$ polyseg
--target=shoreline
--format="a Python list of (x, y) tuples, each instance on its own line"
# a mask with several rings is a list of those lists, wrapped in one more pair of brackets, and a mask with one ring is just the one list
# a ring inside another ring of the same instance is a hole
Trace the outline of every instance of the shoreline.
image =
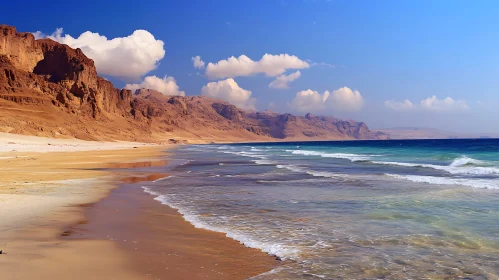
[(126, 183), (113, 190), (111, 194), (98, 202), (85, 207), (85, 221), (74, 225), (65, 230), (66, 235), (60, 239), (65, 240), (112, 240), (124, 254), (129, 256), (129, 266), (141, 275), (157, 279), (247, 279), (269, 271), (278, 266), (282, 262), (258, 249), (246, 247), (238, 241), (229, 238), (223, 233), (197, 228), (187, 221), (183, 217), (177, 210), (158, 201), (151, 195), (143, 191), (141, 185), (136, 182), (132, 184)]
[[(152, 275), (147, 275), (142, 266), (130, 265), (141, 262), (134, 253), (115, 240), (103, 238), (91, 238), (75, 239), (71, 228), (93, 225), (103, 213), (109, 217), (113, 212), (102, 212), (101, 207), (107, 207), (107, 201), (116, 199), (115, 193), (121, 192), (124, 187), (145, 180), (157, 180), (165, 174), (152, 171), (165, 164), (164, 153), (168, 146), (129, 145), (105, 150), (88, 147), (83, 151), (64, 148), (57, 152), (34, 153), (30, 151), (37, 148), (36, 142), (27, 150), (0, 152), (0, 170), (7, 170), (0, 178), (3, 185), (0, 189), (0, 216), (9, 218), (0, 220), (0, 249), (5, 253), (0, 256), (0, 270), (5, 272), (1, 275), (7, 279), (49, 279), (67, 277), (74, 279), (102, 278), (107, 279), (150, 279)], [(227, 237), (223, 234), (196, 228), (184, 219), (178, 211), (159, 202), (141, 189), (129, 193), (130, 197), (141, 203), (141, 219), (134, 219), (135, 225), (144, 224), (152, 218), (159, 224), (169, 221), (184, 230), (170, 232), (169, 239), (192, 237), (184, 240), (184, 250), (192, 261), (195, 256), (204, 268), (192, 269), (193, 262), (178, 262), (179, 267), (191, 267), (183, 272), (189, 278), (196, 272), (196, 277), (205, 279), (206, 269), (214, 259), (211, 254), (219, 252), (218, 264), (211, 263), (211, 279), (221, 279), (220, 270), (229, 279), (243, 279), (271, 270), (277, 265), (277, 261), (262, 251), (246, 247), (238, 242)], [(160, 241), (165, 232), (148, 224), (148, 228), (153, 230), (147, 234), (142, 231), (143, 240), (149, 240), (152, 233), (156, 234), (155, 240)], [(225, 252), (206, 245), (207, 243), (232, 248)], [(89, 209), (99, 209), (100, 215), (87, 216)], [(105, 228), (101, 227), (86, 231), (89, 236)], [(239, 262), (230, 262), (232, 253), (238, 253)], [(162, 248), (171, 248), (172, 244), (165, 241)], [(125, 219), (131, 228), (137, 228), (132, 225), (132, 219)], [(192, 251), (192, 242), (197, 242), (197, 250)], [(46, 143), (40, 143), (38, 150), (45, 148)]]

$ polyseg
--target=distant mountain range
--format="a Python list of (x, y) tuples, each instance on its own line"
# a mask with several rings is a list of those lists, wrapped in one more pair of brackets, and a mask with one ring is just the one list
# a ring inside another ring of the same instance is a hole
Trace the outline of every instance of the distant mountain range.
[(66, 138), (77, 138), (89, 140), (129, 140), (149, 142), (188, 142), (193, 143), (251, 141), (364, 139), (388, 139), (387, 135), (382, 132), (373, 132), (362, 122), (341, 120), (332, 117), (314, 116), (308, 113), (305, 117), (269, 112), (255, 112), (243, 110), (226, 102), (199, 96), (166, 96), (154, 90), (140, 89), (133, 93), (129, 90), (115, 88), (112, 83), (98, 76), (93, 60), (89, 59), (80, 49), (73, 49), (66, 45), (47, 39), (36, 40), (31, 33), (19, 33), (14, 27), (3, 25), (0, 28), (0, 131), (21, 134)]
[(382, 129), (377, 130), (387, 135), (391, 139), (440, 139), (463, 138), (499, 138), (499, 133), (461, 133), (441, 130), (430, 128), (404, 127), (400, 127), (396, 128)]

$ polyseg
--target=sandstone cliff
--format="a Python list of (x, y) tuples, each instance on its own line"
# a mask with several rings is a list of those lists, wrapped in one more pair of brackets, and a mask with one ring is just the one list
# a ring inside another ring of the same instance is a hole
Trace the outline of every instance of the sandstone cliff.
[(142, 89), (133, 93), (129, 90), (116, 88), (108, 81), (98, 76), (93, 61), (85, 56), (80, 49), (74, 49), (49, 39), (35, 40), (31, 33), (18, 33), (14, 27), (2, 25), (0, 29), (0, 131), (23, 134), (54, 137), (73, 137), (89, 140), (127, 140), (157, 142), (175, 142), (179, 141), (198, 142), (265, 141), (292, 140), (361, 139), (384, 139), (387, 135), (371, 132), (363, 122), (345, 121), (330, 117), (313, 116), (308, 114), (304, 117), (268, 112), (247, 112), (225, 102), (199, 96), (178, 97), (166, 96), (154, 90)]

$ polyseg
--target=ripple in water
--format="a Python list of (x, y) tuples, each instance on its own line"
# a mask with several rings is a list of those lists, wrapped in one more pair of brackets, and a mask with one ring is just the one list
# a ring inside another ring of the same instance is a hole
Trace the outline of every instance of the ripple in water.
[(497, 279), (499, 274), (499, 175), (495, 171), (498, 167), (499, 141), (487, 140), (471, 142), (453, 140), (427, 141), (390, 141), (252, 144), (248, 145), (211, 145), (200, 148), (180, 148), (175, 156), (190, 162), (173, 171), (171, 177), (145, 185), (144, 189), (163, 203), (178, 209), (185, 219), (197, 227), (222, 232), (248, 246), (257, 248), (286, 260), (281, 267), (251, 279), (457, 279)]

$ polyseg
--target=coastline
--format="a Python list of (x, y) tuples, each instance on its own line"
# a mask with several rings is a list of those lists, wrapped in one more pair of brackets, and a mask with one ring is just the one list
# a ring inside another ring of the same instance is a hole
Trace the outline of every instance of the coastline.
[[(0, 154), (0, 170), (4, 170), (0, 176), (0, 205), (0, 248), (4, 254), (0, 255), (0, 270), (4, 279), (46, 279), (51, 278), (92, 279), (152, 279), (164, 279), (165, 275), (172, 275), (172, 271), (154, 269), (159, 263), (155, 257), (169, 250), (170, 257), (158, 258), (163, 263), (167, 261), (181, 279), (243, 279), (271, 270), (279, 262), (259, 250), (248, 248), (222, 234), (196, 228), (189, 223), (174, 209), (161, 204), (135, 184), (144, 180), (154, 180), (166, 175), (147, 171), (149, 167), (165, 165), (164, 151), (169, 147), (136, 143), (114, 146), (97, 142), (84, 142), (92, 145), (82, 148), (72, 144), (57, 144), (35, 143), (38, 137), (34, 137), (35, 141), (23, 150), (17, 143), (16, 151), (5, 149)], [(155, 249), (156, 254), (147, 250), (137, 254), (136, 249), (128, 247), (117, 240), (111, 240), (101, 234), (110, 228), (106, 226), (118, 221), (132, 230), (124, 232), (131, 240), (133, 236), (147, 247)], [(112, 215), (118, 212), (104, 210), (117, 201), (125, 194), (134, 203), (121, 203), (121, 213), (128, 212), (121, 220)], [(84, 227), (84, 236), (72, 233), (82, 229)], [(49, 151), (44, 150), (46, 144), (51, 147)], [(129, 207), (139, 203), (140, 207)], [(179, 253), (187, 257), (178, 258)], [(156, 276), (149, 273), (152, 268)]]
[(147, 276), (151, 279), (246, 279), (271, 270), (281, 263), (273, 257), (260, 250), (246, 247), (237, 241), (229, 238), (223, 233), (196, 228), (182, 217), (177, 210), (154, 200), (154, 196), (145, 193), (139, 183), (131, 184), (126, 183), (117, 188), (108, 196), (96, 203), (86, 206), (85, 213), (86, 220), (65, 230), (67, 234), (61, 239), (74, 241), (99, 240), (112, 240), (122, 252), (128, 256), (129, 267), (143, 276)]

